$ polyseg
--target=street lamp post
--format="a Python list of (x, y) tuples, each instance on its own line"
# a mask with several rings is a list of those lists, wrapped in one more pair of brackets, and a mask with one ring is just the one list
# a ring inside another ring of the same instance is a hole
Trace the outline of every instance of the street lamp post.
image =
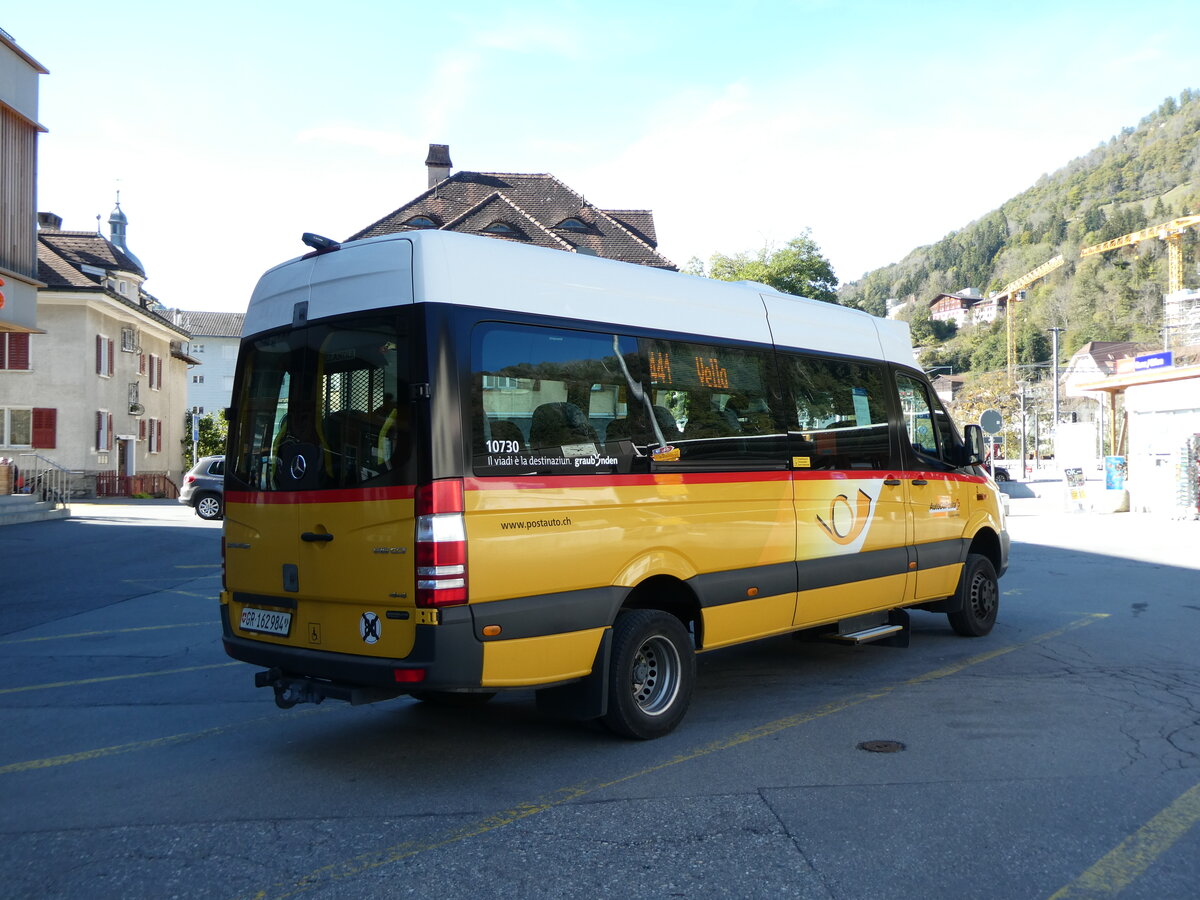
[(1053, 416), (1051, 436), (1051, 448), (1056, 460), (1055, 465), (1060, 465), (1057, 461), (1057, 429), (1060, 423), (1059, 390), (1059, 333), (1066, 330), (1060, 327), (1056, 327), (1049, 329), (1052, 335), (1053, 373)]
[(1020, 468), (1022, 481), (1029, 477), (1026, 468), (1026, 395), (1025, 391), (1026, 382), (1019, 382), (1020, 392), (1020, 414), (1021, 422), (1020, 445)]

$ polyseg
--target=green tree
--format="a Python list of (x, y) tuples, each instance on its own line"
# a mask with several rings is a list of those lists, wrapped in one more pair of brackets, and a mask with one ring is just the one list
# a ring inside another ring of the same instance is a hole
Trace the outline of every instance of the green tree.
[(839, 302), (837, 294), (838, 280), (829, 261), (821, 253), (819, 248), (807, 229), (803, 234), (791, 240), (783, 248), (775, 250), (768, 245), (754, 254), (742, 253), (732, 256), (714, 254), (710, 260), (709, 273), (715, 279), (729, 281), (747, 280), (762, 283), (783, 292), (835, 304)]
[(191, 468), (199, 457), (218, 455), (225, 453), (228, 428), (224, 410), (202, 416), (198, 420), (198, 439), (196, 446), (198, 458), (193, 455), (192, 422), (195, 414), (189, 411), (185, 417), (184, 454), (185, 468)]

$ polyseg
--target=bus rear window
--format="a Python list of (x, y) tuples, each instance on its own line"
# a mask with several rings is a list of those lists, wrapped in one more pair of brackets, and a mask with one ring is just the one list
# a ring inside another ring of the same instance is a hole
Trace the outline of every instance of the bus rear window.
[(249, 341), (242, 348), (241, 381), (235, 396), (234, 432), (231, 436), (231, 477), (244, 489), (267, 491), (330, 489), (403, 483), (396, 474), (408, 461), (412, 447), (409, 338), (394, 318), (375, 316), (314, 325)]

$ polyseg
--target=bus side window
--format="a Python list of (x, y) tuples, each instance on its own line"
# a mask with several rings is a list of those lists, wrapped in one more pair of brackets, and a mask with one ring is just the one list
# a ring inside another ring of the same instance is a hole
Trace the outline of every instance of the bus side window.
[(887, 387), (883, 367), (872, 364), (784, 353), (781, 360), (783, 378), (791, 399), (788, 428), (792, 435), (793, 467), (804, 469), (885, 469), (894, 465), (895, 453), (888, 421)]
[(936, 399), (932, 398), (926, 385), (912, 376), (897, 372), (896, 379), (902, 415), (910, 446), (920, 460), (949, 466), (956, 440), (952, 423)]
[[(664, 444), (673, 446), (679, 453), (673, 460), (656, 460), (656, 466), (663, 468), (711, 463), (724, 467), (745, 466), (752, 468), (783, 467), (787, 457), (786, 438), (779, 422), (780, 412), (774, 406), (774, 360), (770, 351), (665, 340), (642, 340), (642, 348), (650, 371), (654, 414)], [(657, 435), (646, 435), (657, 443)]]
[(474, 327), (472, 349), (472, 383), (469, 430), (475, 473), (493, 476), (515, 471), (554, 474), (587, 474), (630, 471), (635, 455), (632, 435), (639, 409), (629, 398), (641, 391), (635, 340), (617, 335), (547, 327), (485, 322)]

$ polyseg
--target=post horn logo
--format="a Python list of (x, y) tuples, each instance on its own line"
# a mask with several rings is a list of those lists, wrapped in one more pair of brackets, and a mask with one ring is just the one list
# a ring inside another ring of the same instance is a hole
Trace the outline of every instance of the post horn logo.
[(849, 545), (861, 536), (869, 521), (872, 498), (859, 488), (856, 506), (852, 506), (850, 499), (846, 494), (840, 494), (831, 500), (830, 505), (828, 522), (818, 514), (816, 520), (832, 540), (841, 545)]

